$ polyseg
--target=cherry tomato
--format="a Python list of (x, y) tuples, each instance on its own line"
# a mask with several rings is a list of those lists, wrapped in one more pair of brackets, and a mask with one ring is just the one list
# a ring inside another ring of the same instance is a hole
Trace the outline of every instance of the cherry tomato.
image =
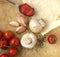
[(34, 15), (34, 8), (33, 8), (26, 3), (19, 6), (19, 8), (20, 12), (27, 16), (29, 16), (29, 17)]
[(8, 41), (6, 39), (2, 39), (1, 41), (0, 39), (0, 46), (2, 49), (6, 49), (8, 45)]
[(1, 54), (0, 57), (10, 57), (6, 54)]
[(18, 53), (18, 49), (14, 47), (12, 48), (10, 48), (9, 53), (10, 51), (10, 56), (16, 56)]
[(2, 38), (3, 34), (1, 30), (0, 31), (0, 40)]
[(16, 46), (15, 47), (20, 45), (20, 39), (16, 37), (11, 39), (9, 44), (12, 45)]
[(11, 31), (6, 31), (4, 34), (4, 35), (7, 40), (11, 39), (14, 35), (15, 34)]
[(51, 45), (52, 44), (56, 43), (56, 35), (52, 34), (48, 36), (48, 41)]

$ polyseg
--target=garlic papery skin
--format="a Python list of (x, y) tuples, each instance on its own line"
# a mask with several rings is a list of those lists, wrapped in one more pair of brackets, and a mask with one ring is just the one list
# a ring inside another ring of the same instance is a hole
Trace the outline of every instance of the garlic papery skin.
[(27, 33), (23, 35), (21, 39), (21, 44), (23, 47), (31, 49), (32, 48), (36, 45), (37, 41), (37, 36), (36, 38), (35, 34), (31, 33)]
[(31, 19), (29, 23), (29, 27), (32, 32), (37, 33), (41, 32), (42, 28), (41, 24), (36, 20), (35, 19)]
[(39, 19), (38, 22), (42, 25), (40, 26), (45, 27), (46, 25), (46, 23), (44, 19)]

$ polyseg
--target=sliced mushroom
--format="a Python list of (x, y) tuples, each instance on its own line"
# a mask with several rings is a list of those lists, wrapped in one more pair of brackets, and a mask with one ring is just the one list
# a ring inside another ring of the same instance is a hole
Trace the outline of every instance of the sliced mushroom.
[(36, 45), (37, 40), (36, 36), (32, 33), (26, 33), (26, 35), (25, 33), (21, 39), (21, 44), (23, 47), (31, 49), (32, 48)]

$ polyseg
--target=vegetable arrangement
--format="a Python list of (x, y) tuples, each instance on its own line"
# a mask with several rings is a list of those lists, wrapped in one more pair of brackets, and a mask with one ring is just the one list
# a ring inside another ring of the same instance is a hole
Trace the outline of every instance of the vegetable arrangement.
[[(12, 57), (16, 56), (19, 52), (19, 51), (18, 47), (21, 46), (25, 48), (31, 49), (36, 45), (37, 41), (37, 37), (38, 36), (34, 35), (39, 33), (45, 28), (46, 24), (45, 20), (41, 19), (31, 19), (30, 21), (22, 16), (18, 16), (17, 21), (12, 21), (8, 24), (11, 26), (16, 28), (16, 33), (19, 34), (20, 34), (26, 31), (27, 29), (28, 24), (29, 26), (29, 30), (30, 28), (31, 32), (28, 32), (24, 34), (21, 38), (20, 40), (18, 37), (15, 37), (15, 34), (11, 31), (10, 30), (3, 33), (4, 32), (0, 31), (0, 45), (1, 49), (7, 50), (9, 51), (9, 54), (1, 54), (0, 57)], [(19, 5), (19, 11), (26, 16), (30, 17), (34, 15), (35, 11), (34, 8), (33, 8), (29, 5), (25, 3), (26, 4)], [(53, 44), (56, 43), (56, 37), (57, 39), (56, 35), (52, 34), (50, 35), (49, 35), (47, 40), (49, 44)], [(10, 46), (11, 46), (11, 47), (10, 48)], [(10, 50), (8, 50), (8, 49), (9, 49)]]
[[(30, 21), (28, 21), (29, 20), (23, 17), (23, 16), (19, 16), (17, 20), (18, 20), (18, 22), (15, 21), (12, 21), (9, 23), (11, 26), (16, 27), (17, 26), (16, 32), (19, 34), (19, 33), (25, 32), (27, 30), (27, 26), (29, 24), (29, 27), (31, 31), (31, 33), (28, 32), (28, 33), (25, 34), (22, 36), (21, 43), (22, 46), (26, 48), (33, 48), (35, 45), (37, 41), (36, 37), (37, 38), (34, 33), (38, 34), (37, 33), (40, 33), (46, 27), (47, 24), (46, 23), (44, 19), (32, 19)], [(19, 6), (19, 9), (21, 13), (25, 15), (30, 17), (34, 15), (34, 12), (35, 12), (34, 8), (32, 8), (31, 6), (25, 3), (25, 4), (23, 4)], [(55, 39), (56, 37), (55, 38), (51, 38), (51, 36), (48, 37), (48, 41), (50, 44), (54, 44), (54, 42), (57, 40)], [(19, 23), (21, 24), (19, 25)], [(54, 35), (52, 35), (54, 37)], [(21, 25), (21, 26), (20, 25)], [(33, 43), (32, 43), (33, 42)]]

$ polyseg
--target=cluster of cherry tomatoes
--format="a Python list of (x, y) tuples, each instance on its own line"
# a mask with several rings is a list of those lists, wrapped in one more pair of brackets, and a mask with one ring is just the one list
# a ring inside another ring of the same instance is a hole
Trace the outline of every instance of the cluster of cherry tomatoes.
[[(12, 57), (16, 56), (19, 52), (19, 51), (18, 47), (22, 45), (20, 45), (20, 40), (17, 36), (16, 38), (15, 35), (12, 31), (8, 30), (10, 31), (6, 31), (3, 33), (0, 29), (0, 48), (5, 50), (9, 50), (8, 51), (9, 54), (3, 53), (5, 54), (0, 54), (0, 57)], [(56, 35), (52, 34), (48, 36), (48, 39), (47, 39), (50, 44), (54, 44), (56, 41)]]
[(11, 57), (16, 56), (19, 52), (18, 48), (20, 45), (20, 40), (17, 36), (16, 38), (14, 34), (12, 31), (7, 31), (3, 33), (0, 29), (0, 48), (5, 50), (9, 50), (8, 51), (9, 54), (3, 53), (5, 54), (0, 54), (0, 57), (9, 57), (10, 56)]

